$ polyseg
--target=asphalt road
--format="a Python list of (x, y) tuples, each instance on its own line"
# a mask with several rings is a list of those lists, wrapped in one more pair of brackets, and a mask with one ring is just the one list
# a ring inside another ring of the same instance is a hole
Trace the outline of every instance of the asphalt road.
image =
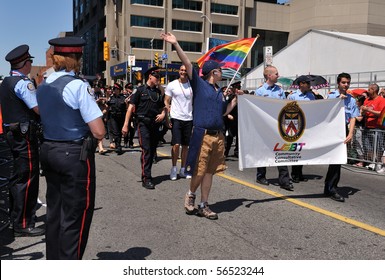
[[(173, 260), (204, 259), (215, 260), (219, 259), (280, 260), (383, 260), (385, 256), (385, 176), (361, 169), (344, 166), (340, 183), (341, 194), (347, 199), (345, 203), (336, 202), (322, 195), (326, 166), (304, 166), (304, 174), (310, 181), (295, 184), (295, 192), (289, 192), (279, 188), (277, 184), (277, 168), (268, 168), (267, 176), (271, 184), (267, 186), (258, 185), (255, 181), (255, 169), (238, 170), (238, 160), (231, 156), (227, 161), (228, 168), (224, 174), (215, 176), (210, 197), (211, 208), (219, 214), (219, 219), (214, 221), (199, 217), (186, 215), (183, 208), (183, 200), (189, 184), (188, 179), (169, 180), (169, 172), (171, 167), (170, 144), (165, 144), (157, 149), (161, 160), (153, 166), (153, 174), (156, 185), (156, 190), (146, 190), (141, 186), (140, 151), (138, 146), (131, 150), (126, 148), (124, 154), (120, 156), (112, 152), (102, 155), (96, 154), (97, 162), (97, 184), (96, 207), (89, 240), (84, 259), (119, 260)], [(45, 259), (45, 237), (21, 238), (14, 239), (9, 229), (1, 233), (1, 260), (20, 259)], [(42, 225), (45, 217), (45, 206), (38, 209), (38, 225)], [(45, 179), (41, 177), (40, 199), (45, 202)]]

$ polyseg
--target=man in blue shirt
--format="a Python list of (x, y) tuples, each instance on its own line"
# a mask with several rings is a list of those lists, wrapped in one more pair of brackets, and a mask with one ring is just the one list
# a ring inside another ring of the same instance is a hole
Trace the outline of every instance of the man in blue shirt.
[[(283, 89), (276, 84), (279, 76), (277, 68), (273, 66), (267, 66), (264, 70), (264, 77), (266, 82), (260, 87), (256, 90), (255, 95), (269, 98), (282, 99), (286, 99), (285, 93), (284, 93)], [(292, 191), (295, 189), (290, 181), (288, 166), (278, 166), (279, 176), (279, 183), (280, 187), (287, 190)], [(265, 176), (266, 176), (266, 167), (257, 167), (256, 181), (259, 183), (265, 185), (269, 185), (269, 183)]]
[[(336, 98), (340, 98), (344, 100), (345, 116), (346, 132), (347, 136), (344, 142), (346, 144), (352, 141), (356, 118), (359, 114), (359, 110), (353, 97), (346, 93), (350, 86), (351, 76), (347, 73), (340, 73), (337, 78), (337, 82), (338, 88), (336, 91), (330, 93), (328, 97), (330, 99)], [(337, 186), (339, 182), (341, 173), (341, 164), (333, 164), (329, 166), (328, 171), (325, 179), (324, 194), (334, 200), (340, 202), (344, 202), (345, 200), (337, 191)]]
[(210, 60), (205, 62), (202, 68), (203, 78), (199, 77), (198, 72), (194, 69), (190, 60), (180, 46), (175, 36), (171, 33), (163, 34), (161, 36), (163, 40), (173, 45), (180, 59), (185, 66), (193, 92), (193, 129), (192, 140), (190, 144), (188, 159), (193, 150), (197, 151), (197, 159), (196, 164), (189, 165), (187, 160), (186, 170), (193, 169), (191, 182), (189, 191), (185, 197), (185, 209), (187, 214), (195, 214), (195, 193), (199, 186), (201, 187), (201, 202), (198, 208), (198, 215), (213, 220), (217, 219), (219, 216), (208, 207), (208, 198), (211, 187), (214, 174), (225, 170), (224, 143), (224, 136), (222, 132), (224, 125), (223, 120), (223, 116), (226, 112), (230, 112), (237, 102), (235, 97), (231, 103), (227, 103), (221, 89), (216, 83), (222, 79), (222, 75), (221, 64), (215, 61)]

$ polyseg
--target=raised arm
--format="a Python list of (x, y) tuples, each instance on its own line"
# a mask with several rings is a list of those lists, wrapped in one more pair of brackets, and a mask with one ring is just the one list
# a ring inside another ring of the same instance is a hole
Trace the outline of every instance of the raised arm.
[(167, 33), (163, 33), (160, 35), (161, 37), (164, 41), (169, 43), (174, 46), (178, 56), (181, 60), (183, 65), (184, 64), (186, 68), (186, 71), (190, 79), (192, 78), (192, 71), (193, 69), (191, 61), (189, 59), (185, 53), (180, 46), (175, 36), (169, 32)]

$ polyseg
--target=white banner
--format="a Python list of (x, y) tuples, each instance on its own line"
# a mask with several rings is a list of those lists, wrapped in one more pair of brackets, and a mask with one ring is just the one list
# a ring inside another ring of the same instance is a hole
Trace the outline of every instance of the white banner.
[(238, 101), (239, 169), (260, 167), (277, 166), (333, 164), (345, 164), (347, 160), (347, 150), (344, 141), (346, 137), (345, 130), (345, 118), (344, 105), (342, 99), (331, 99), (311, 101), (299, 101), (281, 100), (251, 95), (240, 95)]

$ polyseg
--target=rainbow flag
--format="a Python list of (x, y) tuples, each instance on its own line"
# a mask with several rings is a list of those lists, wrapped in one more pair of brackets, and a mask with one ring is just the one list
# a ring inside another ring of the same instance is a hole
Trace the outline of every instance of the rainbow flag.
[(385, 128), (385, 107), (384, 107), (381, 112), (379, 117), (378, 120), (377, 125), (378, 123), (379, 128)]
[(223, 68), (231, 68), (237, 70), (240, 68), (244, 61), (254, 44), (257, 38), (245, 38), (217, 46), (211, 49), (205, 54), (196, 61), (201, 69), (204, 62), (209, 60), (213, 60), (224, 64)]

